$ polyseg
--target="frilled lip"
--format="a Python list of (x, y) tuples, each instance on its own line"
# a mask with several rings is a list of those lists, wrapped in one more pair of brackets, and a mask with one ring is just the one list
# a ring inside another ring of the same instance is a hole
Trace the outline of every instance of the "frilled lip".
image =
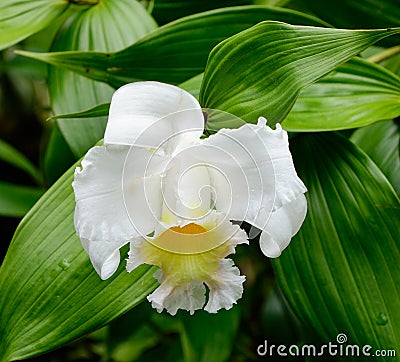
[[(138, 238), (132, 241), (127, 264), (128, 271), (132, 270), (142, 264), (158, 265), (160, 269), (155, 276), (161, 284), (148, 298), (154, 307), (160, 312), (165, 308), (172, 316), (180, 309), (185, 309), (192, 313), (196, 310), (203, 308), (206, 301), (206, 285), (209, 290), (208, 301), (204, 309), (215, 314), (220, 308), (229, 309), (235, 304), (242, 294), (245, 277), (240, 275), (239, 269), (233, 265), (232, 260), (224, 258), (235, 252), (235, 247), (239, 244), (248, 244), (247, 235), (238, 225), (234, 225), (214, 210), (197, 224), (191, 223), (181, 227), (172, 227), (150, 238)], [(189, 236), (204, 236), (206, 241), (208, 236), (213, 245), (207, 249), (200, 245), (201, 251), (199, 250), (195, 253), (188, 253), (184, 244), (192, 241), (185, 238)], [(181, 239), (182, 244), (174, 245), (164, 245), (160, 247), (159, 239), (172, 230), (176, 239)]]

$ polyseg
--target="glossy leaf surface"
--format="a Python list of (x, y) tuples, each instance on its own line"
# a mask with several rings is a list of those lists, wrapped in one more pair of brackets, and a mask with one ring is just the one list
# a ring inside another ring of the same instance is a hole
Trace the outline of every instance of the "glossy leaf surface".
[[(255, 123), (259, 116), (265, 116), (272, 125), (283, 121), (293, 106), (301, 90), (324, 76), (360, 52), (380, 39), (400, 32), (400, 28), (391, 30), (347, 30), (300, 26), (296, 26), (272, 21), (267, 21), (259, 24), (232, 37), (221, 43), (211, 52), (205, 73), (200, 94), (200, 102), (203, 107), (226, 111), (251, 123)], [(214, 123), (211, 128), (223, 128), (224, 124)]]
[(2, 0), (0, 4), (0, 50), (15, 44), (33, 34), (43, 29), (63, 13), (69, 6), (68, 0), (32, 0), (28, 1), (22, 0)]
[(324, 25), (324, 23), (313, 17), (295, 11), (279, 8), (259, 6), (248, 6), (246, 7), (235, 7), (215, 10), (186, 17), (173, 22), (161, 27), (126, 49), (115, 53), (85, 52), (32, 53), (24, 52), (18, 53), (61, 67), (74, 71), (89, 78), (107, 83), (114, 87), (118, 87), (126, 83), (141, 80), (156, 80), (173, 84), (179, 84), (204, 71), (208, 56), (212, 48), (225, 39), (264, 20), (280, 20), (295, 24), (316, 25)]
[(400, 156), (399, 152), (400, 148), (400, 128), (398, 122), (392, 121), (383, 121), (378, 123), (365, 127), (359, 129), (354, 132), (351, 137), (351, 141), (358, 145), (362, 149), (363, 149), (379, 167), (386, 176), (400, 196)]
[(296, 167), (300, 176), (308, 187), (307, 195), (309, 210), (305, 221), (297, 236), (293, 239), (290, 246), (279, 259), (273, 261), (274, 268), (283, 293), (301, 321), (315, 330), (323, 342), (335, 342), (337, 334), (344, 333), (348, 336), (347, 344), (372, 345), (372, 351), (381, 348), (393, 349), (400, 344), (400, 332), (398, 328), (400, 321), (400, 244), (398, 231), (400, 227), (400, 209), (399, 199), (389, 182), (369, 157), (347, 139), (332, 133), (326, 134), (298, 136), (292, 144)]
[(285, 129), (293, 131), (317, 131), (336, 130), (360, 127), (373, 123), (380, 120), (394, 118), (400, 115), (400, 78), (394, 74), (381, 67), (360, 59), (355, 58), (337, 69), (334, 73), (329, 75), (302, 91), (293, 108), (282, 124)]

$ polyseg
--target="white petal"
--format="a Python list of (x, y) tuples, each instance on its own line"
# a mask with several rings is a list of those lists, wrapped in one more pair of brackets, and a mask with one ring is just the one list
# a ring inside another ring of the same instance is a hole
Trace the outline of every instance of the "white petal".
[(93, 265), (96, 271), (103, 280), (107, 279), (112, 276), (117, 269), (119, 265), (120, 261), (120, 254), (119, 249), (128, 242), (106, 242), (90, 241), (85, 239), (81, 239), (82, 243), (85, 249), (88, 254)]
[(169, 137), (178, 133), (190, 131), (193, 138), (200, 138), (204, 128), (204, 119), (201, 108), (197, 100), (189, 93), (177, 87), (159, 82), (148, 81), (128, 84), (118, 89), (112, 98), (104, 140), (105, 144), (121, 144), (157, 148)]
[(123, 190), (124, 200), (129, 217), (132, 224), (139, 235), (144, 236), (154, 231), (160, 220), (163, 206), (162, 195), (162, 176), (166, 171), (167, 163), (168, 159), (165, 157), (145, 149), (132, 146), (127, 157), (124, 170), (123, 181)]
[(276, 196), (274, 204), (274, 210), (278, 209), (285, 204), (293, 201), (301, 194), (305, 193), (307, 189), (302, 181), (298, 176), (294, 167), (293, 160), (289, 148), (288, 133), (281, 128), (280, 124), (277, 124), (275, 131), (270, 130), (269, 127), (258, 127), (258, 132), (263, 135), (263, 139), (273, 163), (275, 176), (275, 186)]
[(273, 164), (268, 155), (268, 150), (255, 125), (246, 124), (238, 129), (231, 130), (223, 129), (216, 134), (203, 141), (203, 147), (198, 149), (197, 153), (209, 167), (211, 181), (215, 194), (216, 209), (229, 215), (232, 220), (245, 220), (251, 223), (256, 219), (260, 210), (267, 209), (267, 214), (272, 210), (275, 194), (274, 186), (275, 182)]
[(245, 280), (245, 276), (240, 276), (240, 272), (238, 268), (234, 266), (233, 260), (228, 259), (222, 259), (220, 262), (220, 267), (213, 279), (206, 283), (210, 290), (208, 302), (204, 309), (210, 313), (214, 313), (223, 308), (228, 310), (241, 298), (243, 291), (243, 284)]
[(164, 207), (162, 220), (170, 224), (178, 223), (183, 225), (187, 222), (193, 222), (207, 213), (210, 209), (211, 198), (210, 185), (210, 177), (207, 168), (200, 162), (193, 158), (189, 148), (180, 151), (173, 156), (167, 166), (168, 170), (163, 179), (163, 195)]
[[(139, 266), (143, 264), (147, 264), (145, 254), (146, 256), (146, 247), (150, 244), (145, 238), (141, 237), (137, 237), (132, 240), (130, 244), (130, 249), (128, 253), (128, 257), (126, 267), (127, 271), (130, 272), (137, 268)], [(161, 270), (158, 270), (154, 276), (158, 281), (160, 278), (156, 276), (157, 273), (161, 273)]]
[(281, 253), (289, 244), (292, 237), (297, 233), (305, 218), (307, 210), (307, 202), (304, 195), (300, 194), (294, 201), (285, 204), (280, 208), (273, 212), (266, 227), (260, 237), (260, 246), (263, 253), (267, 256), (272, 258), (279, 257)]
[(75, 227), (79, 237), (90, 240), (114, 241), (117, 240), (128, 240), (137, 234), (130, 222), (127, 214), (123, 199), (122, 186), (122, 177), (125, 157), (128, 151), (128, 147), (119, 146), (109, 147), (98, 146), (90, 149), (75, 172), (75, 176), (73, 184), (76, 202), (75, 217)]
[(197, 153), (209, 166), (212, 185), (216, 192), (216, 206), (218, 210), (228, 213), (231, 219), (244, 220), (259, 228), (264, 229), (272, 212), (286, 203), (293, 201), (300, 194), (304, 193), (307, 189), (298, 177), (294, 168), (293, 161), (289, 150), (287, 133), (278, 125), (275, 131), (261, 123), (257, 125), (246, 124), (238, 129), (231, 130), (223, 129), (203, 142), (203, 149), (198, 149)]
[(180, 285), (178, 286), (163, 279), (162, 273), (158, 270), (154, 275), (162, 284), (151, 294), (147, 298), (151, 303), (153, 308), (155, 308), (160, 314), (165, 309), (172, 315), (176, 314), (178, 309), (188, 310), (192, 315), (195, 310), (201, 309), (204, 305), (205, 301), (205, 287), (202, 282), (196, 282)]
[(142, 149), (136, 158), (128, 157), (129, 146), (108, 145), (91, 148), (82, 161), (81, 168), (76, 168), (73, 186), (76, 200), (75, 219), (75, 226), (78, 236), (85, 239), (99, 242), (114, 241), (128, 241), (134, 237), (151, 232), (157, 223), (157, 219), (161, 213), (161, 198), (160, 177), (152, 167), (149, 172), (145, 167), (153, 153)]

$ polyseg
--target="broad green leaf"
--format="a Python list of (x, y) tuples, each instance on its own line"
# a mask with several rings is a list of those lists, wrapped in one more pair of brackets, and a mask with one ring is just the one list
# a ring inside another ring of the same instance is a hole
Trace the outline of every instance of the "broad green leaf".
[(114, 87), (118, 87), (129, 82), (141, 80), (156, 80), (173, 84), (179, 84), (204, 71), (209, 53), (213, 47), (223, 40), (266, 19), (287, 21), (294, 24), (317, 25), (325, 25), (315, 18), (292, 10), (260, 6), (245, 6), (220, 9), (190, 16), (183, 18), (159, 28), (126, 49), (113, 53), (89, 52), (67, 52), (45, 53), (17, 52), (20, 54), (53, 64), (76, 72), (89, 78), (107, 83)]
[(155, 288), (157, 283), (152, 276), (155, 269), (147, 266), (141, 267), (130, 273), (126, 273), (124, 261), (114, 276), (106, 281), (102, 281), (94, 270), (75, 232), (73, 219), (75, 202), (71, 185), (73, 178), (74, 166), (49, 189), (22, 221), (17, 230), (0, 270), (0, 334), (2, 341), (0, 345), (0, 361), (21, 359), (40, 354), (60, 346), (104, 325), (133, 307), (140, 302)]
[(0, 159), (24, 171), (30, 175), (37, 183), (42, 184), (42, 176), (40, 172), (32, 163), (32, 162), (16, 149), (4, 141), (0, 140)]
[[(115, 51), (123, 48), (133, 43), (155, 28), (156, 24), (151, 17), (136, 0), (103, 0), (96, 5), (90, 7), (87, 11), (79, 13), (74, 19), (63, 28), (51, 49), (53, 51), (78, 50)], [(90, 80), (70, 71), (57, 68), (50, 67), (49, 78), (49, 88), (52, 107), (56, 114), (71, 113), (94, 106), (100, 103), (109, 102), (114, 91), (110, 86)], [(76, 157), (80, 157), (94, 144), (103, 137), (107, 117), (97, 118), (84, 121), (78, 119), (58, 120), (59, 128)]]
[(40, 188), (20, 185), (3, 182), (0, 182), (0, 216), (20, 217), (24, 216), (31, 208), (44, 192), (44, 190)]
[(159, 24), (164, 24), (177, 19), (196, 13), (202, 12), (213, 9), (238, 5), (248, 5), (252, 2), (249, 0), (220, 0), (217, 2), (214, 0), (193, 0), (189, 1), (185, 0), (165, 0), (147, 1), (149, 0), (141, 2), (147, 5), (153, 16)]
[(228, 311), (222, 310), (215, 314), (210, 314), (204, 311), (197, 311), (193, 316), (181, 314), (183, 328), (181, 336), (184, 356), (185, 361), (197, 362), (202, 361), (207, 361), (220, 362), (227, 361), (232, 352), (234, 341), (240, 320), (240, 309), (235, 307)]
[[(399, 26), (400, 12), (400, 8), (398, 0), (365, 0), (361, 1), (347, 0), (340, 0), (323, 2), (319, 0), (303, 0), (304, 4), (320, 17), (336, 27), (349, 28), (383, 28)], [(400, 37), (397, 36), (392, 39), (385, 39), (385, 43), (395, 45), (399, 43)]]
[(33, 34), (43, 29), (60, 16), (70, 5), (69, 1), (65, 0), (2, 0), (0, 4), (0, 50), (11, 46)]
[[(272, 125), (284, 120), (286, 116), (295, 103), (301, 89), (313, 83), (380, 39), (393, 34), (400, 33), (400, 28), (377, 30), (347, 30), (300, 26), (296, 26), (272, 21), (267, 21), (259, 24), (232, 37), (221, 43), (212, 50), (207, 65), (200, 95), (200, 102), (203, 107), (218, 109), (232, 113), (248, 122), (255, 123), (259, 116), (265, 116)], [(218, 128), (226, 126), (216, 120), (211, 128)]]
[(285, 129), (293, 131), (314, 131), (335, 130), (353, 128), (364, 126), (380, 120), (394, 118), (400, 115), (400, 78), (384, 68), (356, 58), (338, 68), (334, 73), (327, 76), (318, 82), (306, 88), (302, 91), (293, 108), (282, 124)]
[(102, 103), (83, 111), (74, 113), (64, 114), (55, 115), (49, 118), (48, 120), (53, 120), (62, 118), (65, 119), (76, 118), (74, 119), (83, 118), (103, 117), (108, 115), (110, 106), (110, 103)]
[(400, 141), (400, 129), (398, 124), (394, 121), (384, 121), (356, 130), (351, 137), (351, 141), (356, 144), (368, 154), (386, 176), (396, 190), (398, 195), (400, 195), (400, 157), (399, 153)]
[(377, 349), (393, 349), (400, 345), (400, 244), (399, 236), (400, 224), (400, 206), (399, 199), (389, 182), (368, 156), (347, 139), (334, 133), (300, 135), (294, 138), (291, 145), (297, 172), (307, 186), (308, 213), (305, 221), (299, 232), (281, 257), (272, 261), (280, 287), (287, 300), (302, 322), (316, 331), (322, 341), (336, 343), (336, 336), (342, 332), (348, 336), (347, 344), (362, 346), (368, 344), (372, 346), (372, 353)]

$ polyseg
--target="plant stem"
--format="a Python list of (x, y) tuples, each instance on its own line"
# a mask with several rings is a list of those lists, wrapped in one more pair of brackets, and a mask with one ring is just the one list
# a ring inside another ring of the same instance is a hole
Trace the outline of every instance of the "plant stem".
[(399, 45), (387, 49), (368, 58), (366, 59), (369, 61), (373, 63), (379, 64), (380, 63), (400, 53), (400, 45)]

